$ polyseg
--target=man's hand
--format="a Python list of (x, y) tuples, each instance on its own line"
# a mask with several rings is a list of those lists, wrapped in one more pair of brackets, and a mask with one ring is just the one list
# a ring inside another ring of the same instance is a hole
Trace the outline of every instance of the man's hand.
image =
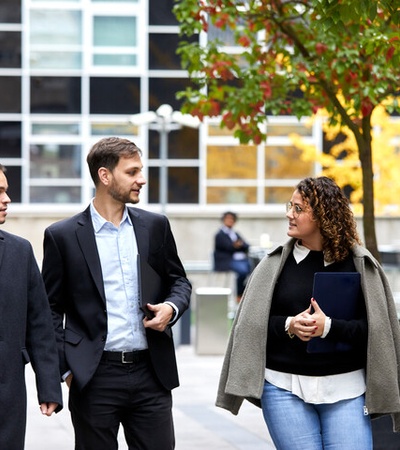
[(73, 377), (73, 375), (71, 372), (65, 379), (66, 384), (68, 388), (70, 388)]
[(40, 409), (42, 414), (47, 416), (51, 416), (53, 412), (57, 409), (58, 405), (58, 403), (50, 402), (40, 403)]
[(173, 316), (174, 311), (172, 306), (168, 304), (163, 303), (155, 304), (155, 305), (148, 303), (147, 308), (154, 313), (155, 317), (151, 319), (144, 317), (143, 322), (145, 328), (150, 328), (162, 332), (166, 329), (171, 320)]
[(243, 245), (243, 241), (239, 239), (237, 239), (237, 240), (233, 242), (233, 246), (236, 248), (241, 248)]

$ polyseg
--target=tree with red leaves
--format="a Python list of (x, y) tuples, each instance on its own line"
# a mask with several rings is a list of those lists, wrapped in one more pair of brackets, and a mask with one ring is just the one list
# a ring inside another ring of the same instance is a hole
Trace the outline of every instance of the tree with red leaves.
[(371, 114), (378, 105), (385, 104), (389, 112), (399, 111), (397, 97), (400, 93), (399, 82), (400, 77), (399, 0), (298, 0), (179, 0), (174, 9), (183, 36), (209, 32), (212, 28), (228, 31), (234, 36), (236, 48), (241, 48), (241, 54), (225, 52), (221, 41), (209, 38), (206, 46), (183, 42), (178, 51), (184, 68), (188, 71), (194, 86), (179, 94), (184, 100), (183, 111), (200, 117), (216, 115), (222, 117), (222, 125), (235, 130), (235, 135), (242, 143), (253, 142), (258, 143), (267, 137), (260, 128), (269, 115), (294, 115), (299, 118), (312, 115), (320, 109), (327, 111), (331, 123), (346, 125), (351, 131), (356, 139), (363, 178), (363, 223), (365, 243), (374, 255), (379, 257), (375, 231), (374, 192), (371, 138)]

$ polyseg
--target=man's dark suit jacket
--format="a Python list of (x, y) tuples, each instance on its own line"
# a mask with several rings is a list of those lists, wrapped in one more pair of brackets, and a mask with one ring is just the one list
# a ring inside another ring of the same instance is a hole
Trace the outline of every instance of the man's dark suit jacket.
[(0, 403), (1, 407), (0, 418), (0, 448), (9, 450), (24, 449), (26, 412), (25, 365), (30, 362), (35, 372), (38, 397), (39, 403), (48, 402), (57, 402), (61, 410), (62, 395), (58, 369), (57, 351), (50, 311), (44, 286), (30, 243), (24, 239), (0, 230)]
[[(53, 318), (59, 350), (61, 376), (70, 369), (80, 390), (89, 382), (97, 368), (105, 345), (107, 333), (107, 317), (106, 302), (101, 268), (89, 206), (85, 211), (73, 217), (53, 224), (45, 230), (44, 247), (44, 256), (42, 272), (53, 314)], [(191, 291), (191, 287), (179, 258), (168, 220), (165, 216), (149, 212), (136, 208), (127, 208), (134, 227), (139, 255), (161, 276), (163, 291), (159, 294), (160, 301), (168, 300), (177, 306), (179, 312), (178, 319), (189, 306)], [(146, 333), (151, 361), (158, 379), (166, 389), (171, 390), (179, 384), (172, 333), (161, 332), (146, 328)]]
[(236, 234), (238, 239), (240, 239), (244, 244), (239, 248), (234, 247), (233, 242), (228, 234), (221, 229), (215, 234), (215, 241), (213, 257), (214, 257), (214, 267), (213, 267), (215, 271), (231, 271), (231, 262), (233, 258), (233, 254), (237, 252), (243, 252), (247, 254), (249, 249), (249, 245), (237, 232)]

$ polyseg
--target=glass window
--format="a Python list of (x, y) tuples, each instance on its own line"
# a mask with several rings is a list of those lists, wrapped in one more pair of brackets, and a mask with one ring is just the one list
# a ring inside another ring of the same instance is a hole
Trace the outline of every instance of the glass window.
[(82, 65), (82, 55), (81, 51), (82, 39), (82, 33), (81, 12), (76, 10), (40, 10), (32, 9), (30, 19), (30, 41), (31, 45), (30, 62), (32, 68), (37, 69), (80, 69)]
[(136, 21), (136, 17), (101, 16), (94, 17), (93, 42), (93, 46), (108, 46), (122, 47), (137, 46), (136, 27), (137, 29)]
[(6, 76), (2, 76), (0, 79), (0, 113), (21, 113), (21, 77)]
[(81, 203), (81, 188), (77, 187), (65, 186), (67, 187), (53, 186), (50, 187), (46, 186), (30, 186), (30, 202), (35, 203)]
[(149, 25), (178, 25), (178, 22), (173, 12), (174, 0), (149, 0)]
[(268, 136), (282, 136), (286, 137), (293, 133), (297, 134), (301, 136), (312, 136), (312, 127), (308, 126), (303, 123), (282, 123), (276, 124), (267, 123), (267, 132)]
[(21, 32), (12, 32), (0, 31), (0, 68), (21, 68)]
[(21, 0), (1, 0), (0, 5), (0, 23), (21, 23)]
[[(198, 159), (199, 155), (199, 134), (197, 129), (183, 127), (182, 129), (170, 132), (168, 135), (168, 159)], [(148, 149), (149, 159), (159, 159), (160, 136), (159, 132), (155, 130), (149, 130), (149, 151)]]
[(125, 78), (116, 78), (92, 77), (90, 80), (90, 114), (134, 114), (140, 112), (140, 79), (131, 77)]
[(219, 123), (209, 123), (208, 126), (208, 135), (211, 136), (228, 136), (232, 137), (234, 136), (234, 132), (239, 128), (237, 127), (233, 128), (235, 129), (231, 129), (225, 128), (227, 127), (222, 128)]
[(95, 136), (119, 136), (124, 135), (133, 136), (138, 134), (138, 127), (132, 124), (128, 123), (97, 123), (91, 125), (91, 134)]
[(137, 55), (129, 54), (111, 54), (106, 53), (102, 54), (93, 54), (93, 64), (96, 66), (137, 66)]
[(265, 196), (265, 203), (275, 203), (273, 204), (285, 203), (289, 201), (292, 195), (295, 188), (294, 184), (293, 187), (266, 187), (264, 192)]
[[(189, 203), (198, 203), (199, 199), (199, 177), (198, 168), (188, 167), (168, 167), (168, 197), (167, 202), (172, 204)], [(160, 171), (158, 167), (150, 167), (148, 173), (148, 194), (149, 203), (159, 203), (159, 175)]]
[(149, 106), (150, 110), (156, 111), (159, 106), (163, 104), (170, 104), (174, 110), (180, 110), (182, 100), (176, 100), (176, 92), (184, 90), (191, 85), (190, 80), (182, 78), (162, 78), (149, 78)]
[(32, 46), (39, 44), (49, 46), (54, 46), (62, 44), (67, 45), (81, 45), (82, 39), (81, 12), (76, 10), (40, 10), (32, 9), (30, 17), (30, 41)]
[(223, 29), (219, 27), (217, 27), (211, 23), (209, 23), (207, 34), (208, 41), (210, 41), (219, 40), (223, 45), (228, 46), (235, 46), (234, 30), (233, 30), (229, 28), (225, 28)]
[(31, 77), (31, 113), (64, 113), (79, 114), (81, 111), (81, 79), (78, 77)]
[(90, 0), (94, 3), (99, 2), (116, 3), (136, 3), (139, 1), (137, 0)]
[(67, 50), (63, 51), (31, 51), (30, 56), (30, 64), (32, 69), (80, 69), (82, 65), (82, 53), (79, 51), (70, 51)]
[(21, 122), (0, 122), (0, 158), (21, 158)]
[(159, 188), (160, 190), (159, 185), (160, 171), (158, 167), (149, 167), (148, 172), (148, 178), (146, 188), (147, 186), (148, 192), (148, 202), (151, 203), (157, 203), (160, 201)]
[(81, 174), (81, 146), (77, 145), (43, 144), (32, 144), (30, 147), (30, 178), (50, 178), (54, 179), (59, 178), (80, 178)]
[(6, 175), (9, 187), (7, 192), (13, 203), (22, 203), (22, 168), (19, 166), (13, 166), (5, 164), (7, 170)]
[(173, 204), (186, 203), (199, 203), (199, 179), (198, 168), (194, 167), (170, 167), (168, 170), (168, 202)]
[(308, 161), (303, 161), (301, 157), (302, 150), (294, 146), (267, 146), (265, 149), (265, 178), (272, 179), (299, 179), (308, 176), (313, 176), (314, 164)]
[(182, 68), (181, 65), (180, 58), (176, 53), (179, 41), (179, 36), (176, 34), (158, 33), (160, 34), (149, 34), (149, 68), (152, 70), (178, 70)]
[(207, 148), (207, 177), (210, 179), (257, 179), (257, 148), (254, 146), (239, 145), (233, 146), (228, 145), (224, 146), (215, 146), (209, 145)]
[(212, 204), (231, 203), (254, 204), (257, 202), (257, 191), (256, 187), (231, 186), (227, 187), (221, 187), (207, 187), (207, 203)]
[(58, 124), (50, 123), (32, 123), (32, 134), (37, 135), (79, 135), (80, 129), (80, 125), (76, 123), (77, 124), (68, 124), (56, 123)]

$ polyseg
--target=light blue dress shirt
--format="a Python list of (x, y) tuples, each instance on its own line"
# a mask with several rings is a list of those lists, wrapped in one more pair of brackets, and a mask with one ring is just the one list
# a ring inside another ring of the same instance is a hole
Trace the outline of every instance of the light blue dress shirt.
[(148, 346), (144, 327), (142, 322), (143, 314), (139, 308), (139, 283), (137, 269), (137, 263), (138, 251), (134, 229), (126, 206), (119, 227), (105, 220), (96, 210), (92, 201), (90, 207), (96, 242), (101, 264), (107, 308), (107, 319), (108, 327), (105, 351), (129, 351), (146, 349)]

